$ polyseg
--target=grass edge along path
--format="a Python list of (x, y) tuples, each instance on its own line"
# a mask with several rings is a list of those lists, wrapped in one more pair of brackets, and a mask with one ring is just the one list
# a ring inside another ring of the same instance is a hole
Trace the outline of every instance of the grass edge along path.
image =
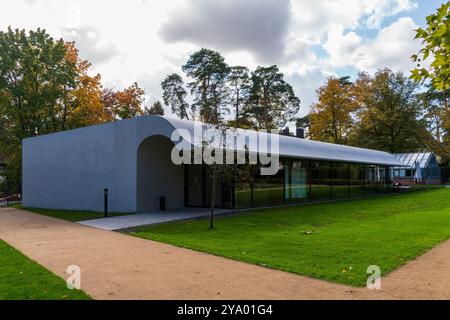
[[(39, 214), (44, 215), (55, 218), (73, 222), (103, 218), (105, 213), (101, 212), (74, 210), (47, 209), (39, 208), (34, 208), (24, 207), (20, 204), (12, 204), (11, 207)], [(123, 216), (123, 215), (134, 214), (132, 213), (112, 213), (108, 213), (108, 217)]]
[(5, 242), (0, 239), (0, 300), (90, 300), (92, 298), (84, 292), (76, 289), (72, 290), (68, 289), (65, 281), (36, 262), (30, 259)]

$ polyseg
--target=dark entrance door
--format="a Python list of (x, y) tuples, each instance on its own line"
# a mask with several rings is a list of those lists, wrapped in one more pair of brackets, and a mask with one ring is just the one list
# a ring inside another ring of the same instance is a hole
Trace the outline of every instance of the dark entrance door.
[(187, 197), (186, 202), (186, 206), (203, 207), (203, 172), (202, 165), (188, 165), (184, 167), (187, 172), (186, 177), (186, 181), (185, 185), (187, 189), (186, 196)]
[[(212, 169), (208, 166), (204, 165), (186, 165), (186, 184), (185, 182), (186, 190), (186, 205), (196, 207), (210, 207), (211, 205), (213, 185)], [(232, 208), (233, 204), (232, 200), (233, 192), (233, 186), (232, 179), (223, 177), (222, 175), (216, 176), (215, 189), (216, 193), (215, 200), (215, 207), (220, 208)]]

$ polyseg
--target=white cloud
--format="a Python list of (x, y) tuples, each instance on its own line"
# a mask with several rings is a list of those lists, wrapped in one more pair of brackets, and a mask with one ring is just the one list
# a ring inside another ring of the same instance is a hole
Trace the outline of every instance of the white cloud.
[(344, 30), (351, 30), (360, 27), (365, 27), (379, 29), (384, 18), (394, 16), (399, 13), (408, 11), (418, 6), (413, 0), (340, 0), (327, 1), (307, 0), (292, 0), (293, 12), (293, 32), (311, 40), (319, 41), (334, 27), (338, 27)]
[(414, 30), (418, 27), (410, 17), (403, 17), (384, 28), (379, 31), (374, 38), (364, 38), (353, 32), (344, 33), (342, 29), (337, 28), (332, 30), (328, 33), (327, 39), (323, 46), (329, 55), (323, 60), (323, 64), (329, 67), (337, 67), (352, 66), (358, 69), (373, 72), (380, 68), (388, 67), (396, 71), (402, 71), (406, 72), (412, 68), (413, 64), (410, 58), (411, 55), (419, 50), (419, 42), (414, 39)]
[(120, 53), (114, 44), (110, 42), (102, 42), (102, 38), (97, 28), (90, 26), (79, 26), (81, 27), (67, 28), (63, 29), (63, 38), (67, 41), (74, 41), (79, 51), (82, 58), (87, 58), (94, 65), (98, 65), (107, 62), (120, 54)]
[(382, 20), (387, 17), (395, 16), (399, 13), (412, 10), (412, 9), (417, 8), (418, 4), (409, 0), (399, 0), (395, 1), (389, 0), (383, 0), (379, 1), (373, 2), (375, 5), (372, 9), (373, 13), (369, 16), (366, 23), (367, 27), (372, 28), (376, 28), (376, 29), (380, 28)]
[(413, 63), (410, 58), (411, 55), (419, 50), (419, 42), (414, 39), (414, 30), (418, 27), (410, 17), (403, 17), (394, 22), (390, 25), (380, 30), (376, 38), (367, 42), (367, 43), (353, 51), (354, 63), (360, 70), (374, 71), (379, 68), (386, 67), (396, 71), (402, 71), (406, 72), (413, 68)]
[(335, 27), (328, 34), (327, 39), (323, 46), (323, 47), (327, 52), (329, 56), (328, 63), (335, 67), (340, 67), (345, 66), (351, 63), (350, 57), (355, 50), (360, 46), (362, 42), (362, 38), (354, 32), (350, 32), (344, 33), (342, 29), (343, 28)]
[(203, 47), (210, 47), (225, 52), (239, 51), (245, 49), (264, 62), (273, 63), (278, 62), (282, 56), (285, 46), (285, 38), (290, 19), (290, 0), (196, 0), (192, 0), (180, 7), (175, 8), (169, 12), (169, 19), (162, 25), (161, 32), (162, 37), (169, 43), (184, 42), (194, 43)]

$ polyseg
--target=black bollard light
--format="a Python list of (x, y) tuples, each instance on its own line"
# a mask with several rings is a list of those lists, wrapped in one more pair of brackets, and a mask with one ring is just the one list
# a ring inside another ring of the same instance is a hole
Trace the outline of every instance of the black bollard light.
[(108, 190), (106, 187), (104, 190), (104, 216), (107, 217), (108, 217)]

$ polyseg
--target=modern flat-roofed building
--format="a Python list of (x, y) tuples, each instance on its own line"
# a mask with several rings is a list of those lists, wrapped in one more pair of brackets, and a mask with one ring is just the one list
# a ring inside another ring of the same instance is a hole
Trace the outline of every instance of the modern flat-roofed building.
[[(104, 207), (104, 190), (108, 189), (108, 204), (110, 212), (152, 212), (160, 209), (160, 199), (164, 198), (167, 209), (189, 206), (196, 207), (206, 207), (210, 205), (212, 188), (211, 167), (205, 164), (174, 164), (171, 155), (175, 144), (171, 139), (174, 130), (180, 129), (186, 133), (194, 133), (197, 122), (158, 116), (144, 116), (135, 118), (56, 133), (23, 140), (23, 206), (28, 207), (102, 211)], [(342, 199), (366, 196), (389, 191), (391, 187), (390, 168), (403, 165), (394, 155), (385, 152), (306, 140), (301, 138), (239, 129), (232, 134), (279, 141), (279, 147), (276, 155), (280, 158), (278, 172), (273, 175), (262, 175), (260, 165), (238, 165), (232, 176), (223, 174), (216, 182), (216, 206), (226, 208), (245, 208)], [(186, 138), (183, 143), (196, 143)], [(259, 151), (245, 149), (250, 153)]]

